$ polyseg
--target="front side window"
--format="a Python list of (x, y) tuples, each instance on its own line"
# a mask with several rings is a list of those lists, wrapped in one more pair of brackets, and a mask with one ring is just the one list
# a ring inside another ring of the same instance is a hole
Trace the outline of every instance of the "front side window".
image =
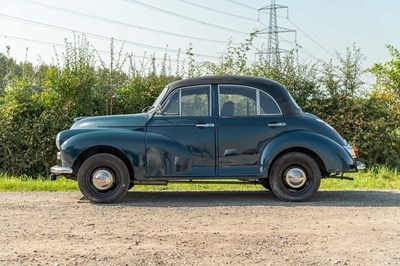
[(210, 111), (210, 86), (197, 86), (195, 87), (181, 88), (174, 92), (165, 102), (162, 109), (164, 115), (189, 116), (209, 116), (211, 112)]
[(179, 96), (180, 92), (181, 91), (177, 90), (166, 100), (162, 109), (163, 110), (163, 114), (168, 115), (178, 115), (180, 114), (179, 109)]

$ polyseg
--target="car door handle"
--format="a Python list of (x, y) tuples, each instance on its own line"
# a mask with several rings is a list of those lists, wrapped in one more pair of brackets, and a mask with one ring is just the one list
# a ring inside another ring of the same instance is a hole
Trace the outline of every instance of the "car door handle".
[(215, 123), (198, 123), (197, 122), (196, 127), (201, 128), (207, 128), (216, 126), (213, 124)]
[(287, 124), (283, 122), (279, 122), (279, 123), (275, 121), (273, 122), (268, 123), (268, 126), (271, 127), (285, 127), (286, 125)]

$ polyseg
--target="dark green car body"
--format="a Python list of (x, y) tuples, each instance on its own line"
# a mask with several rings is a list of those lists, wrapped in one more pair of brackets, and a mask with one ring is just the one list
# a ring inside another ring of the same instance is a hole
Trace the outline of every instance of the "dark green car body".
[(59, 133), (57, 141), (61, 156), (61, 165), (51, 168), (53, 179), (60, 174), (77, 180), (82, 163), (95, 154), (112, 154), (123, 162), (129, 172), (129, 179), (131, 183), (145, 184), (154, 181), (232, 179), (250, 180), (262, 183), (268, 182), (274, 163), (285, 154), (303, 154), (313, 159), (320, 172), (320, 177), (328, 177), (334, 174), (357, 171), (356, 157), (352, 147), (330, 126), (315, 116), (302, 112), (284, 86), (276, 82), (261, 78), (235, 76), (207, 77), (177, 81), (168, 85), (148, 112), (138, 114), (89, 117), (77, 121), (70, 129)]

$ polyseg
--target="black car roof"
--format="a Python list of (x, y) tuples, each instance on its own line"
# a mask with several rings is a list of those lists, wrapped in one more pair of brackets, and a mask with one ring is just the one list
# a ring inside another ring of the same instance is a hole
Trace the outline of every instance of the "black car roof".
[(176, 89), (183, 87), (199, 85), (212, 84), (231, 84), (247, 86), (257, 88), (263, 91), (272, 96), (279, 105), (282, 111), (285, 116), (296, 116), (302, 113), (301, 109), (300, 109), (291, 97), (288, 91), (284, 86), (277, 82), (269, 79), (247, 76), (204, 76), (206, 77), (192, 78), (184, 79), (173, 82), (168, 85), (168, 89), (167, 96)]

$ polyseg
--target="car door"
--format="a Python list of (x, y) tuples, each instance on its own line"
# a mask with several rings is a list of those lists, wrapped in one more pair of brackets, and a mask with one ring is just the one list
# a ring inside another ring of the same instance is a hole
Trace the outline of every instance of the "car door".
[(219, 112), (217, 136), (218, 150), (218, 165), (217, 174), (222, 177), (232, 177), (236, 176), (243, 177), (259, 176), (260, 172), (260, 158), (264, 148), (269, 140), (284, 130), (286, 126), (286, 121), (276, 101), (269, 95), (263, 91), (255, 88), (238, 85), (218, 85)]
[(215, 122), (212, 113), (211, 102), (212, 94), (210, 85), (202, 85), (181, 88), (176, 90), (169, 95), (162, 105), (162, 111), (157, 113), (148, 124), (146, 136), (146, 177), (151, 178), (176, 177), (214, 177), (216, 172), (215, 128)]

